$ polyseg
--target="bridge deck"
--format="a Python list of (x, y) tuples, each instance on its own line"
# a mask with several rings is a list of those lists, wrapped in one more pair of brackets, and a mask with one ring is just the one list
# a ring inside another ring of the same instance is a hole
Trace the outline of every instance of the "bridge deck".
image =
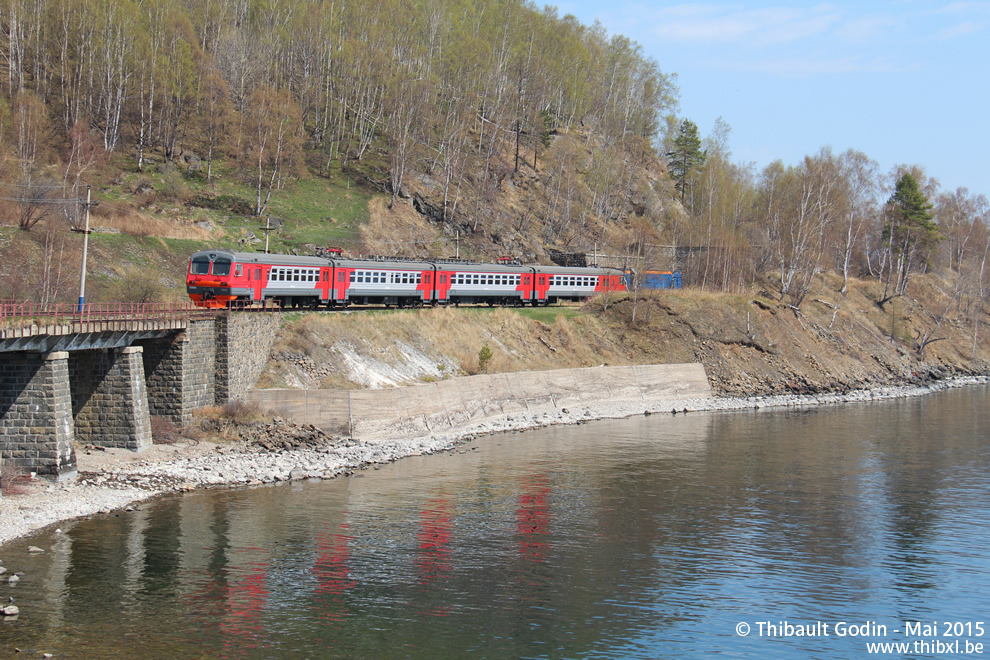
[(190, 320), (207, 319), (215, 315), (216, 310), (199, 308), (187, 303), (88, 303), (81, 306), (59, 303), (48, 304), (25, 302), (0, 301), (0, 352), (72, 350), (126, 346), (135, 339), (158, 337), (167, 332), (185, 328)]

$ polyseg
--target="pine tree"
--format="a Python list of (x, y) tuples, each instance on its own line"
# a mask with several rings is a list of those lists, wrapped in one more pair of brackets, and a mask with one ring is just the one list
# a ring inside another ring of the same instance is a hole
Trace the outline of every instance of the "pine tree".
[(933, 206), (919, 186), (914, 176), (907, 171), (897, 181), (895, 191), (887, 202), (887, 214), (888, 220), (884, 228), (884, 238), (890, 252), (897, 277), (895, 291), (899, 294), (904, 292), (912, 265), (919, 261), (924, 261), (932, 248), (936, 247), (942, 238), (938, 225), (934, 221)]
[(673, 149), (666, 154), (669, 159), (671, 175), (675, 182), (675, 189), (679, 191), (682, 204), (685, 198), (686, 191), (690, 184), (691, 175), (702, 168), (707, 157), (707, 153), (701, 149), (701, 140), (698, 134), (698, 128), (692, 121), (685, 119), (680, 125), (677, 137), (673, 140)]

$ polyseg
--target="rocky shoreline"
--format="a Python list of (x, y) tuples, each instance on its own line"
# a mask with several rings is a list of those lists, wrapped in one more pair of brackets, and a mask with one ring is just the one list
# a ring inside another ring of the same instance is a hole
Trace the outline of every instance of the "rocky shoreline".
[(922, 385), (893, 386), (831, 394), (721, 397), (660, 402), (647, 409), (597, 404), (536, 415), (517, 415), (477, 425), (455, 434), (382, 441), (335, 438), (314, 427), (296, 425), (281, 419), (249, 429), (238, 444), (224, 444), (184, 441), (171, 445), (157, 445), (140, 454), (117, 450), (86, 448), (78, 452), (79, 479), (54, 485), (40, 479), (16, 484), (19, 492), (0, 497), (0, 546), (54, 524), (135, 507), (139, 502), (167, 493), (207, 487), (247, 487), (276, 482), (313, 478), (329, 479), (410, 456), (444, 452), (484, 435), (642, 414), (681, 414), (686, 412), (773, 409), (854, 403), (924, 395), (948, 389), (990, 383), (990, 376), (974, 376), (941, 380)]

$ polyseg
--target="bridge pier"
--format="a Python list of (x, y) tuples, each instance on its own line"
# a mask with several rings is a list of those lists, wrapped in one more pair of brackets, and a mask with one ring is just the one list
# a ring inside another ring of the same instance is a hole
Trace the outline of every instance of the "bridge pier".
[(151, 424), (141, 345), (105, 350), (89, 350), (74, 352), (69, 360), (76, 442), (110, 448), (122, 448), (141, 452), (152, 444)]
[(39, 475), (58, 480), (73, 478), (76, 474), (76, 457), (73, 447), (74, 427), (69, 379), (69, 352), (55, 351), (46, 354), (26, 353), (8, 355), (0, 365), (0, 449), (3, 460), (20, 472), (35, 472)]
[(175, 424), (183, 427), (191, 424), (193, 411), (197, 408), (216, 405), (215, 391), (217, 378), (216, 347), (214, 324), (212, 320), (191, 322), (186, 330), (175, 335), (157, 340), (142, 340), (139, 344), (144, 347), (144, 365), (150, 414), (167, 418)]

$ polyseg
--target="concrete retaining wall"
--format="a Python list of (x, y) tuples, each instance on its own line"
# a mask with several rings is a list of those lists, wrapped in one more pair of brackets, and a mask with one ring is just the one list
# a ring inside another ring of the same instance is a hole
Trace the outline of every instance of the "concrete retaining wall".
[(602, 367), (470, 376), (403, 388), (368, 390), (252, 390), (248, 398), (266, 408), (279, 411), (296, 422), (313, 424), (330, 432), (368, 440), (384, 440), (423, 435), (469, 432), (484, 425), (504, 425), (524, 418), (534, 420), (544, 415), (570, 414), (578, 418), (622, 415), (669, 410), (668, 401), (712, 397), (703, 365), (689, 364)]

